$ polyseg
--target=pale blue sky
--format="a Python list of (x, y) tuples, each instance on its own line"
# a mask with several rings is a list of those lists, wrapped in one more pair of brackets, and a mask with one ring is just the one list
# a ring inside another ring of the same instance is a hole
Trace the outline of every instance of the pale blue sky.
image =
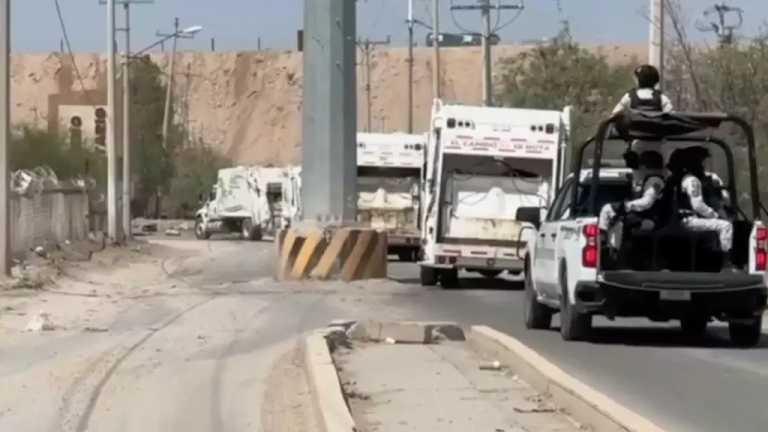
[[(170, 31), (174, 16), (180, 16), (183, 25), (202, 25), (206, 29), (193, 41), (183, 41), (184, 49), (208, 49), (211, 37), (216, 37), (218, 50), (255, 49), (260, 36), (265, 47), (277, 49), (293, 48), (295, 41), (295, 31), (301, 27), (303, 0), (155, 0), (155, 5), (137, 5), (132, 9), (135, 28), (134, 47), (140, 48), (151, 43), (157, 30)], [(626, 42), (644, 42), (649, 26), (644, 16), (648, 8), (648, 0), (560, 0), (562, 15), (558, 10), (558, 0), (526, 0), (526, 9), (518, 20), (500, 33), (506, 43), (552, 36), (558, 30), (560, 19), (569, 18), (575, 39), (585, 43)], [(58, 50), (61, 35), (52, 0), (11, 0), (13, 7), (13, 50), (35, 52)], [(105, 7), (98, 4), (98, 0), (60, 0), (75, 51), (102, 51), (105, 46)], [(359, 0), (359, 37), (383, 38), (390, 34), (396, 44), (403, 45), (406, 38), (405, 20), (408, 0)], [(746, 9), (744, 33), (755, 33), (768, 19), (768, 0), (730, 0), (729, 4)], [(714, 4), (716, 0), (683, 0), (692, 20), (700, 16), (701, 11)], [(478, 30), (480, 16), (476, 13), (463, 13), (457, 16), (464, 27)], [(429, 22), (429, 0), (416, 0), (416, 17)], [(441, 0), (444, 12), (442, 21), (447, 31), (457, 31), (448, 11), (451, 0)], [(421, 45), (425, 37), (425, 30), (419, 30), (417, 39)], [(476, 0), (453, 0), (457, 4), (469, 4)], [(699, 32), (692, 30), (691, 34), (702, 38)]]

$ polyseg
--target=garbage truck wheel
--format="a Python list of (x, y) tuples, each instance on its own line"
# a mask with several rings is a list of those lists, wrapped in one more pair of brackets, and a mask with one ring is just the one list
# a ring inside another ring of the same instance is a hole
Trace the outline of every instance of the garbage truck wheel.
[(202, 240), (207, 240), (211, 237), (211, 233), (207, 231), (205, 224), (201, 218), (197, 218), (195, 222), (195, 235), (197, 239)]

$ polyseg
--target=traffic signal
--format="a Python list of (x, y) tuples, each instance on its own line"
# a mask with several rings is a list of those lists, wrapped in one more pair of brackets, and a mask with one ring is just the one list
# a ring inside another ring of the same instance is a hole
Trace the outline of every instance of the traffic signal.
[(98, 107), (95, 111), (95, 126), (94, 124), (95, 141), (96, 145), (101, 146), (106, 146), (106, 139), (107, 127), (106, 120), (107, 114), (104, 108)]

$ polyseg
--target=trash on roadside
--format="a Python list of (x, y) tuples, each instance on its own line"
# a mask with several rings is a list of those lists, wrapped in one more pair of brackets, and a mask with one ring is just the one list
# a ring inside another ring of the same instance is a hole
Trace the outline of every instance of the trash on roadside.
[(176, 237), (181, 236), (181, 232), (179, 230), (173, 229), (168, 229), (165, 231), (165, 235), (168, 236), (172, 236)]
[(553, 413), (557, 411), (553, 408), (537, 408), (525, 409), (514, 407), (514, 411), (518, 413), (528, 414), (535, 413)]
[(29, 332), (54, 331), (55, 327), (51, 319), (49, 314), (44, 312), (45, 311), (41, 311), (33, 317), (27, 325), (25, 330)]
[(481, 370), (490, 370), (497, 371), (502, 369), (502, 364), (498, 361), (495, 361), (491, 362), (485, 363), (479, 366), (480, 371)]
[(47, 254), (45, 248), (42, 246), (38, 246), (33, 249), (34, 253), (41, 257), (45, 258)]
[(394, 339), (390, 337), (386, 337), (388, 338), (385, 338), (385, 343), (393, 345), (397, 343), (398, 342)]
[(85, 327), (84, 330), (85, 332), (98, 333), (108, 332), (109, 330), (106, 328), (96, 327), (92, 327), (88, 326), (90, 327)]

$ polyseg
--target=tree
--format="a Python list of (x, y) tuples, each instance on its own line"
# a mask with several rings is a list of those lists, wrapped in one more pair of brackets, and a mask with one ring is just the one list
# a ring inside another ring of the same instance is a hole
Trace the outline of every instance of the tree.
[(162, 78), (163, 74), (159, 67), (147, 56), (131, 63), (132, 82), (131, 129), (132, 157), (132, 169), (138, 183), (134, 198), (133, 207), (137, 214), (145, 214), (151, 206), (151, 200), (156, 199), (154, 206), (158, 213), (160, 205), (160, 194), (168, 194), (174, 172), (173, 156), (180, 144), (183, 133), (177, 125), (171, 125), (166, 149), (163, 147), (162, 130), (166, 89), (166, 84)]
[(174, 159), (176, 176), (171, 180), (169, 201), (170, 207), (175, 210), (173, 217), (189, 218), (198, 204), (200, 194), (210, 190), (211, 186), (216, 183), (218, 170), (231, 165), (231, 161), (215, 152), (215, 151), (201, 142), (191, 147), (185, 148), (179, 151)]
[(559, 110), (568, 105), (574, 106), (574, 117), (571, 143), (578, 146), (594, 133), (598, 123), (607, 117), (622, 95), (634, 85), (632, 75), (632, 65), (610, 65), (605, 58), (587, 51), (574, 42), (567, 33), (563, 33), (545, 45), (539, 46), (519, 56), (502, 60), (501, 65), (502, 70), (497, 99), (506, 106)]

